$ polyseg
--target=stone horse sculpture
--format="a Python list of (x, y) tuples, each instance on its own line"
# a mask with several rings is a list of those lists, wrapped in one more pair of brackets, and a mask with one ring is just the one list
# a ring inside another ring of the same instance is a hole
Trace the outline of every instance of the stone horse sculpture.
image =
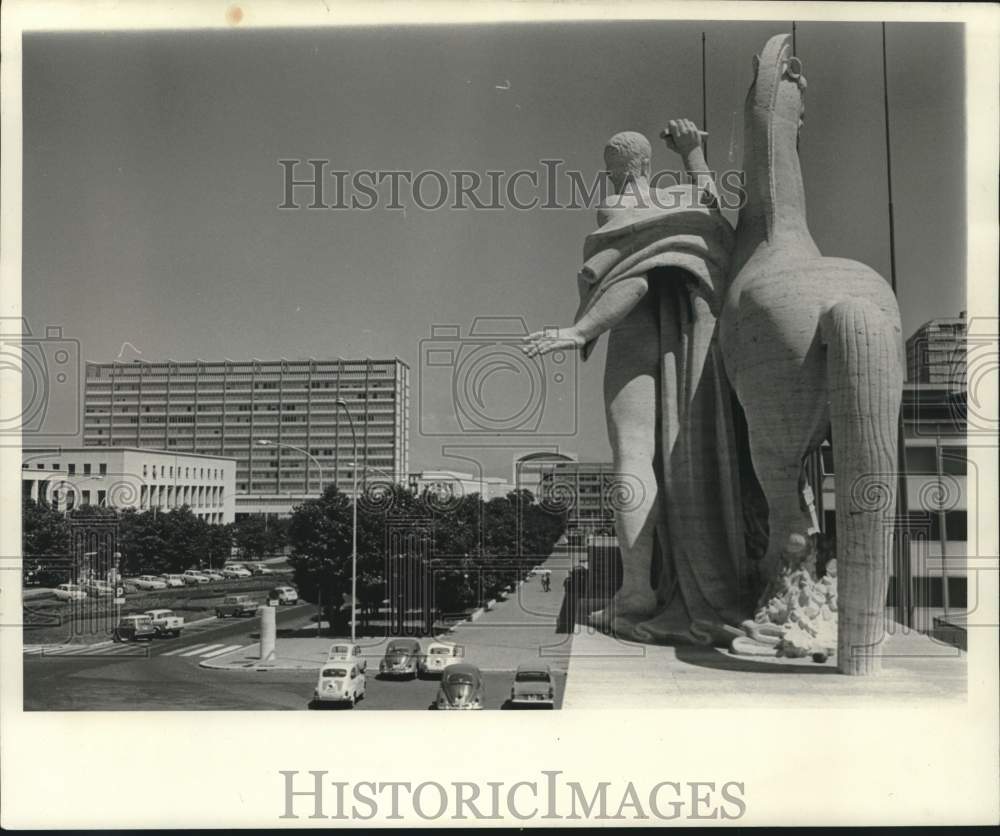
[(721, 316), (720, 336), (726, 371), (746, 413), (752, 462), (768, 502), (769, 545), (762, 565), (767, 577), (773, 577), (788, 542), (802, 542), (812, 522), (801, 508), (799, 487), (804, 457), (821, 443), (831, 430), (836, 478), (837, 572), (839, 582), (837, 640), (838, 667), (843, 674), (875, 674), (881, 665), (876, 647), (882, 635), (891, 516), (895, 501), (898, 416), (903, 378), (901, 327), (897, 303), (889, 284), (872, 269), (855, 261), (821, 256), (806, 223), (805, 198), (797, 147), (806, 84), (800, 60), (792, 55), (790, 35), (772, 37), (754, 60), (755, 76), (745, 103), (747, 201), (740, 212), (730, 283)]

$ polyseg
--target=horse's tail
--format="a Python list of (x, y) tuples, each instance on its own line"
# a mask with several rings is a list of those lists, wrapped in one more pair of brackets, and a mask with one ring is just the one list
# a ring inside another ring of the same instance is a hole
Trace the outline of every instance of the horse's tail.
[(827, 348), (831, 422), (836, 490), (836, 525), (838, 593), (838, 666), (842, 673), (868, 676), (879, 672), (881, 663), (878, 645), (883, 638), (889, 553), (896, 496), (898, 424), (902, 385), (896, 329), (879, 307), (867, 299), (855, 298), (836, 303), (820, 320), (821, 333)]

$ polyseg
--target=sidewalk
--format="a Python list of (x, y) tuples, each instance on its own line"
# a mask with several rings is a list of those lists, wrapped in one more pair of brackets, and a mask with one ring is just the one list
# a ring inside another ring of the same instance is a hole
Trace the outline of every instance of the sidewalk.
[[(497, 601), (493, 609), (482, 611), (474, 621), (460, 623), (452, 631), (440, 634), (439, 640), (463, 647), (465, 661), (474, 664), (484, 672), (511, 672), (521, 663), (535, 661), (547, 663), (556, 671), (565, 672), (569, 664), (572, 635), (556, 635), (555, 626), (563, 598), (563, 582), (569, 566), (568, 558), (553, 556), (544, 565), (551, 570), (551, 592), (542, 591), (540, 576), (535, 576), (518, 585), (506, 601)], [(277, 659), (261, 664), (258, 643), (226, 655), (201, 662), (200, 667), (227, 670), (249, 670), (314, 671), (322, 667), (331, 644), (346, 638), (328, 637), (278, 638), (276, 642)], [(361, 637), (357, 641), (362, 647), (370, 673), (377, 672), (388, 638)], [(425, 648), (432, 639), (425, 638), (420, 642)]]

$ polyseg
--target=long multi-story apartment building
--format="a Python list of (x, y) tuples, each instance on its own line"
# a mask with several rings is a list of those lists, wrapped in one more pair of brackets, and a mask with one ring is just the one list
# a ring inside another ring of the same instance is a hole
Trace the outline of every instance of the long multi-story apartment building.
[(84, 444), (88, 446), (124, 446), (193, 452), (236, 459), (236, 513), (289, 513), (292, 507), (332, 483), (349, 493), (354, 481), (354, 431), (357, 440), (358, 482), (362, 483), (368, 471), (391, 473), (398, 482), (408, 474), (409, 368), (402, 360), (310, 360), (279, 360), (100, 363), (87, 363), (84, 405)]

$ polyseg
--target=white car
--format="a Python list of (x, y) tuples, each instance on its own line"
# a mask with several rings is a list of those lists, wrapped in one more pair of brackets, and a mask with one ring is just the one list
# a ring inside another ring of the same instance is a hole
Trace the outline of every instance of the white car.
[(159, 578), (165, 583), (166, 587), (172, 588), (183, 587), (185, 586), (185, 581), (183, 575), (177, 574), (163, 574)]
[(158, 636), (180, 637), (184, 625), (184, 621), (183, 617), (175, 615), (173, 611), (168, 609), (155, 609), (148, 610), (143, 614), (149, 616)]
[(434, 642), (429, 645), (420, 659), (418, 667), (418, 675), (422, 677), (441, 673), (450, 665), (461, 662), (464, 654), (462, 647), (442, 642)]
[(191, 585), (198, 584), (209, 583), (212, 581), (208, 576), (201, 572), (196, 570), (187, 570), (181, 576), (184, 580), (185, 584)]
[(83, 587), (77, 584), (69, 583), (60, 584), (53, 592), (56, 598), (67, 601), (84, 600), (87, 598), (87, 592)]
[(246, 568), (250, 570), (253, 575), (269, 575), (274, 574), (274, 571), (263, 564), (259, 563), (246, 565)]
[(201, 574), (205, 575), (210, 581), (220, 581), (225, 579), (225, 577), (221, 571), (209, 570), (201, 570)]
[(167, 589), (168, 583), (164, 579), (151, 575), (143, 575), (135, 578), (130, 581), (137, 589), (144, 590), (152, 590)]
[(367, 665), (367, 661), (362, 655), (360, 645), (348, 642), (334, 642), (329, 649), (327, 659), (328, 663), (340, 662), (351, 663), (357, 666), (362, 673), (366, 673)]
[(268, 597), (278, 600), (279, 604), (295, 604), (298, 600), (298, 594), (296, 588), (289, 586), (279, 586), (272, 590)]
[(243, 566), (235, 565), (222, 568), (221, 573), (225, 579), (240, 579), (252, 577), (252, 573)]
[(328, 702), (347, 703), (352, 709), (356, 702), (365, 696), (366, 688), (366, 679), (364, 673), (359, 670), (358, 666), (348, 662), (328, 663), (321, 669), (314, 694), (314, 700), (319, 703)]

